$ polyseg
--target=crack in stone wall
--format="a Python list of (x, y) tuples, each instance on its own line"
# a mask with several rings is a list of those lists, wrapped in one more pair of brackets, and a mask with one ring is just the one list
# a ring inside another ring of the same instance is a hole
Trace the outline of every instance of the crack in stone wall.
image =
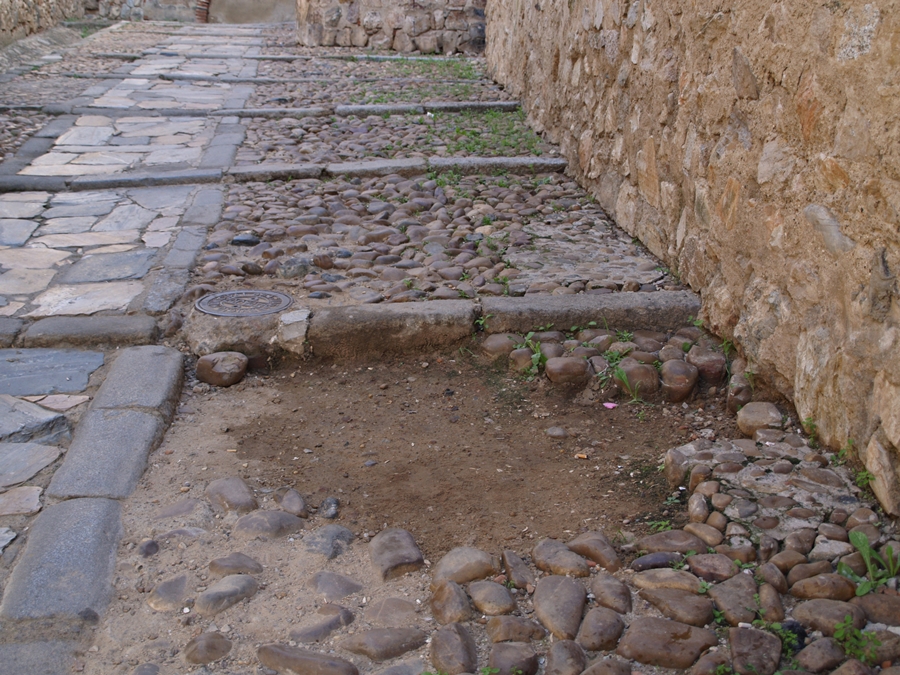
[(482, 53), (485, 43), (485, 0), (352, 0), (297, 0), (298, 32), (299, 41), (306, 46), (326, 46), (365, 47), (406, 52), (419, 51), (423, 53)]
[(492, 76), (522, 101), (533, 124), (560, 144), (573, 172), (623, 228), (637, 237), (703, 296), (705, 319), (712, 330), (737, 342), (758, 377), (794, 402), (801, 419), (814, 420), (821, 442), (839, 448), (850, 440), (875, 479), (874, 490), (889, 512), (900, 514), (900, 370), (896, 271), (900, 266), (900, 136), (896, 102), (900, 93), (900, 8), (895, 0), (829, 2), (812, 7), (797, 0), (747, 2), (729, 7), (707, 0), (567, 0), (563, 2), (494, 0), (488, 5), (487, 56)]

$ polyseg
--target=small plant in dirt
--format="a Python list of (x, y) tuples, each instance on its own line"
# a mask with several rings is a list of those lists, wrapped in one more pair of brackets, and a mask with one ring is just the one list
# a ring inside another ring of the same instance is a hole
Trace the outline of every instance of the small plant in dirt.
[(483, 331), (486, 327), (488, 320), (494, 316), (493, 314), (486, 314), (488, 315), (481, 316), (475, 319), (474, 323), (477, 331)]
[(516, 349), (528, 348), (532, 353), (531, 360), (531, 365), (526, 372), (527, 377), (530, 379), (538, 375), (542, 367), (546, 364), (547, 358), (541, 351), (541, 342), (533, 339), (534, 333), (533, 331), (526, 334), (524, 342), (515, 344)]
[(868, 488), (875, 478), (875, 476), (872, 472), (862, 469), (864, 470), (858, 470), (854, 472), (854, 481), (857, 486), (864, 489)]
[(888, 583), (889, 580), (900, 573), (900, 552), (895, 552), (891, 546), (885, 547), (883, 557), (873, 550), (864, 532), (851, 532), (849, 536), (850, 542), (860, 553), (866, 566), (866, 576), (862, 577), (856, 575), (850, 567), (842, 561), (838, 563), (837, 572), (857, 583), (856, 596), (863, 596)]
[(632, 332), (622, 330), (616, 332), (616, 336), (619, 342), (630, 342), (634, 336)]
[(724, 338), (720, 346), (726, 358), (730, 358), (731, 353), (734, 351), (734, 345), (732, 341), (726, 338)]
[(648, 521), (647, 524), (651, 531), (655, 533), (667, 531), (672, 530), (672, 523), (668, 520), (660, 520), (658, 521)]
[(479, 670), (480, 675), (495, 675), (500, 672), (500, 668), (483, 667)]
[(809, 444), (811, 448), (818, 448), (817, 424), (810, 415), (803, 420), (801, 424), (805, 432), (809, 438)]
[(835, 626), (834, 638), (849, 658), (854, 658), (868, 665), (874, 665), (877, 647), (882, 643), (871, 633), (866, 633), (855, 627), (851, 615), (846, 615), (843, 621)]
[(734, 671), (730, 665), (726, 663), (720, 663), (716, 668), (714, 675), (734, 675)]
[(640, 384), (631, 384), (626, 373), (620, 365), (616, 365), (613, 369), (614, 376), (619, 384), (623, 387), (625, 391), (630, 397), (629, 404), (647, 403), (639, 396)]
[(710, 588), (712, 588), (712, 584), (708, 582), (701, 580), (699, 585), (698, 594), (707, 594)]
[(832, 460), (833, 464), (840, 466), (844, 465), (851, 458), (854, 444), (854, 440), (850, 437), (838, 452), (836, 457)]

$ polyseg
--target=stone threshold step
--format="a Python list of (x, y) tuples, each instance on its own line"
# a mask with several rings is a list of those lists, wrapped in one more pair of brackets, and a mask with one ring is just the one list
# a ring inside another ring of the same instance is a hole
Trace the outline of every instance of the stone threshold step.
[(244, 167), (234, 167), (226, 171), (227, 175), (241, 182), (250, 182), (286, 179), (330, 177), (364, 177), (389, 175), (416, 176), (433, 171), (439, 173), (455, 171), (470, 174), (481, 174), (501, 172), (514, 174), (555, 173), (565, 171), (568, 162), (563, 158), (527, 157), (442, 157), (377, 160), (327, 164), (263, 164)]
[(74, 191), (101, 190), (121, 188), (217, 183), (223, 178), (223, 172), (219, 169), (198, 169), (194, 170), (172, 171), (153, 173), (95, 175), (75, 177), (7, 175), (0, 175), (0, 193), (31, 191), (61, 192), (69, 190)]
[(249, 353), (267, 353), (273, 349), (298, 355), (308, 353), (327, 358), (367, 358), (457, 346), (468, 340), (477, 329), (476, 321), (484, 318), (488, 333), (510, 332), (524, 334), (540, 325), (585, 326), (593, 322), (636, 330), (670, 330), (683, 325), (700, 311), (700, 297), (689, 291), (658, 291), (651, 293), (618, 293), (605, 295), (500, 297), (475, 300), (436, 300), (399, 304), (372, 304), (310, 309), (296, 306), (284, 314), (245, 318), (220, 318), (193, 311), (186, 320), (184, 328), (187, 341), (198, 354), (235, 349)]
[(210, 116), (264, 117), (272, 118), (291, 117), (320, 117), (334, 115), (341, 117), (354, 115), (358, 116), (404, 114), (422, 114), (429, 112), (499, 111), (504, 112), (515, 112), (521, 107), (518, 101), (435, 101), (431, 102), (400, 104), (355, 104), (300, 108), (259, 108), (225, 109), (209, 112)]
[(13, 319), (7, 324), (8, 332), (0, 331), (4, 340), (9, 339), (8, 347), (14, 343), (23, 348), (113, 348), (154, 344), (158, 336), (157, 322), (153, 317), (142, 314), (128, 315), (59, 316), (40, 319), (29, 325), (22, 331), (24, 324), (23, 320)]

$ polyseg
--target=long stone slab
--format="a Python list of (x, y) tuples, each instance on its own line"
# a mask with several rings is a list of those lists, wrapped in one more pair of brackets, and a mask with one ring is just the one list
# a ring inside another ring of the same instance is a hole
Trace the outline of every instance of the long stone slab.
[(318, 117), (327, 116), (333, 114), (332, 108), (328, 107), (309, 107), (307, 108), (239, 108), (233, 109), (229, 108), (210, 112), (210, 116), (264, 117), (270, 118), (281, 117), (294, 117), (298, 118), (307, 117)]
[(117, 499), (128, 497), (134, 490), (146, 466), (147, 455), (160, 443), (167, 424), (157, 415), (140, 410), (91, 410), (83, 417), (76, 430), (75, 436), (62, 465), (53, 476), (47, 494), (53, 498), (68, 499), (79, 497), (102, 497)]
[(22, 336), (22, 342), (25, 347), (45, 347), (124, 346), (148, 344), (155, 342), (157, 334), (157, 326), (154, 318), (146, 315), (127, 315), (129, 316), (51, 317), (40, 320), (29, 326)]
[(114, 569), (116, 549), (122, 533), (119, 502), (107, 499), (73, 499), (46, 508), (33, 522), (26, 546), (7, 583), (0, 608), (0, 621), (33, 623), (53, 621), (53, 628), (44, 624), (43, 629), (63, 635), (87, 623), (95, 623), (107, 605), (112, 591), (111, 577)]
[(337, 163), (327, 165), (326, 174), (334, 177), (341, 176), (359, 177), (370, 176), (382, 176), (394, 174), (405, 176), (411, 176), (425, 173), (428, 168), (427, 160), (420, 158), (411, 158), (407, 159), (377, 160), (353, 162)]
[(481, 316), (487, 317), (486, 324), (490, 333), (515, 332), (526, 332), (538, 326), (551, 324), (558, 327), (586, 326), (592, 321), (602, 327), (606, 324), (630, 329), (667, 330), (687, 324), (692, 316), (697, 316), (700, 310), (700, 297), (689, 291), (658, 291), (650, 293), (614, 293), (602, 295), (575, 295), (565, 296), (537, 295), (520, 298), (504, 297), (486, 297), (481, 299)]
[(0, 488), (4, 488), (21, 483), (29, 479), (57, 459), (60, 453), (60, 449), (54, 446), (28, 442), (29, 443), (0, 443)]
[(312, 164), (266, 163), (263, 164), (245, 167), (233, 167), (226, 172), (237, 181), (264, 181), (280, 179), (319, 178), (326, 168), (322, 165)]
[(429, 157), (428, 162), (428, 168), (437, 172), (448, 171), (457, 171), (467, 174), (479, 174), (501, 172), (520, 174), (555, 172), (563, 172), (568, 164), (566, 160), (562, 158), (535, 156), (523, 157)]
[(164, 346), (148, 345), (126, 349), (120, 352), (93, 401), (92, 410), (105, 409), (140, 408), (151, 409), (167, 420), (171, 419), (181, 388), (183, 377), (183, 355), (178, 351)]
[(396, 305), (365, 305), (319, 309), (312, 315), (308, 335), (312, 350), (317, 356), (353, 358), (393, 353), (401, 353), (451, 345), (463, 340), (472, 334), (476, 314), (474, 302), (461, 300), (448, 300), (437, 302)]
[(2, 349), (0, 353), (0, 394), (9, 394), (15, 396), (39, 395), (59, 393), (74, 393), (82, 391), (87, 387), (90, 375), (103, 364), (104, 355), (99, 352), (62, 349)]

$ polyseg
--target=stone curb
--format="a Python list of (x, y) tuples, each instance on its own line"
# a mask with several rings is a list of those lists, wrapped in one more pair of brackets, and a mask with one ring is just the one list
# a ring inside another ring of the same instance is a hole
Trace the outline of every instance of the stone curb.
[(475, 302), (460, 300), (441, 301), (395, 305), (365, 305), (319, 309), (312, 314), (308, 331), (308, 341), (315, 356), (356, 359), (393, 353), (416, 351), (450, 345), (463, 341), (472, 334), (477, 308)]
[(343, 176), (356, 177), (384, 176), (394, 174), (405, 176), (416, 176), (432, 171), (439, 173), (457, 171), (473, 174), (500, 172), (518, 174), (563, 172), (568, 164), (564, 158), (524, 157), (508, 157), (416, 158), (336, 163), (327, 165), (305, 164), (265, 164), (234, 168), (227, 171), (227, 175), (238, 181), (263, 181), (277, 179), (331, 177)]
[(667, 330), (690, 323), (690, 318), (699, 315), (701, 298), (691, 291), (657, 291), (648, 293), (636, 292), (624, 292), (599, 295), (551, 296), (537, 295), (519, 298), (505, 297), (487, 297), (481, 299), (481, 316), (486, 319), (486, 330), (491, 333), (514, 332), (527, 332), (539, 326), (553, 324), (558, 330), (564, 330), (576, 325), (585, 327), (591, 322), (596, 322), (601, 329), (607, 324), (619, 328), (624, 326), (629, 330)]
[(74, 638), (88, 625), (96, 623), (109, 601), (113, 589), (111, 583), (118, 543), (122, 535), (121, 506), (117, 501), (105, 499), (75, 499), (47, 507), (38, 515), (30, 531), (27, 544), (8, 580), (0, 607), (0, 621), (3, 625), (4, 639), (15, 638), (31, 641), (59, 638)]
[[(227, 84), (239, 84), (243, 83), (252, 84), (310, 84), (339, 81), (343, 78), (337, 76), (327, 77), (290, 78), (250, 77), (225, 75), (216, 76), (182, 73), (161, 73), (161, 74), (149, 77), (163, 80), (177, 81), (215, 82)], [(470, 84), (474, 80), (466, 79), (454, 79), (450, 78), (432, 79), (421, 77), (406, 77), (402, 78), (357, 78), (356, 82), (398, 82), (444, 84)], [(63, 76), (78, 77), (84, 77), (83, 75), (63, 74)], [(122, 75), (115, 75), (114, 78), (122, 78)]]
[(183, 358), (180, 352), (164, 347), (153, 345), (126, 349), (119, 355), (96, 395), (89, 410), (79, 423), (71, 446), (62, 465), (54, 475), (47, 491), (48, 496), (64, 499), (87, 497), (125, 498), (133, 492), (145, 469), (147, 456), (159, 444), (172, 417), (183, 379)]
[(284, 164), (272, 163), (242, 167), (230, 168), (226, 173), (238, 181), (248, 182), (253, 181), (266, 181), (276, 179), (307, 178), (319, 178), (325, 170), (324, 165), (308, 164)]
[(224, 109), (209, 112), (210, 116), (265, 117), (271, 118), (282, 117), (318, 117), (331, 115), (333, 112), (331, 107), (312, 107), (308, 108), (288, 108)]
[(334, 114), (338, 116), (345, 117), (354, 115), (358, 117), (372, 115), (416, 114), (424, 114), (426, 108), (421, 104), (371, 104), (369, 105), (338, 105), (334, 107)]
[(71, 179), (52, 176), (25, 176), (13, 174), (0, 174), (0, 193), (36, 191), (51, 192), (105, 190), (109, 189), (179, 185), (193, 185), (217, 183), (222, 180), (223, 170), (217, 169), (192, 169), (154, 173), (96, 175), (76, 177)]
[(105, 346), (112, 347), (153, 344), (157, 337), (157, 329), (156, 322), (152, 317), (143, 315), (129, 315), (127, 316), (104, 316), (84, 317), (80, 316), (43, 318), (30, 325), (22, 335), (22, 346), (26, 348), (60, 347), (90, 347)]

